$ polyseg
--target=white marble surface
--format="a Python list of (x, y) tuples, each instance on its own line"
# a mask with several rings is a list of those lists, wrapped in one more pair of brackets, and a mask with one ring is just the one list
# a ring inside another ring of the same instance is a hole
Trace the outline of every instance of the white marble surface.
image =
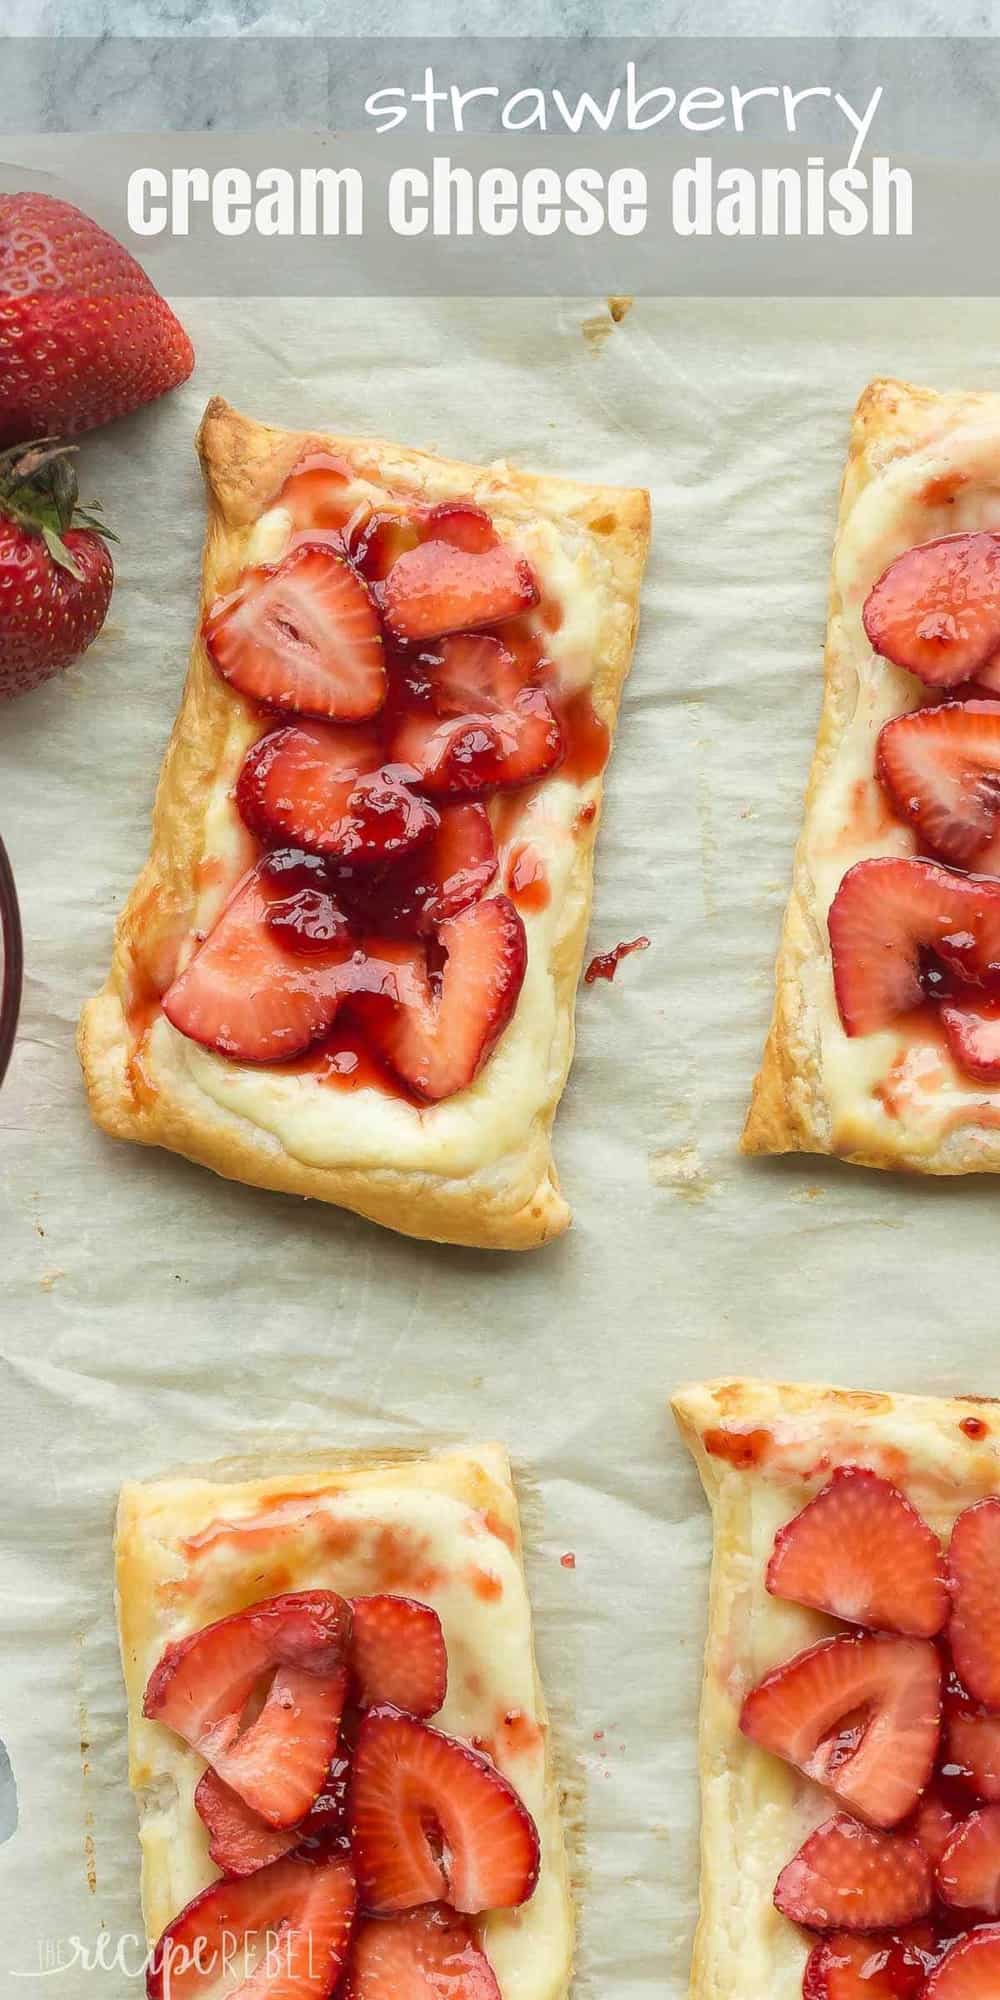
[(435, 35), (487, 34), (752, 35), (977, 35), (994, 33), (1000, 26), (1000, 11), (990, 0), (725, 0), (708, 11), (697, 0), (497, 0), (370, 0), (362, 11), (353, 0), (221, 0), (202, 8), (196, 0), (7, 0), (5, 30), (13, 34), (202, 34), (210, 33)]

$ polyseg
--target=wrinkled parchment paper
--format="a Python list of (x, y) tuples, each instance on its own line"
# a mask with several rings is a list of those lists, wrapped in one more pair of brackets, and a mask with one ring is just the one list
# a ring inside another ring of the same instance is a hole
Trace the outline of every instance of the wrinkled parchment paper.
[[(199, 358), (195, 379), (167, 401), (84, 443), (80, 473), (120, 531), (117, 590), (105, 635), (69, 675), (0, 712), (0, 818), (22, 894), (28, 968), (19, 1048), (0, 1099), (3, 1303), (0, 1337), (0, 1726), (18, 1786), (20, 1825), (0, 1851), (0, 1957), (5, 1995), (44, 1975), (57, 1999), (140, 1993), (126, 1972), (73, 1966), (74, 1947), (138, 1930), (137, 1861), (113, 1616), (110, 1536), (119, 1480), (254, 1451), (500, 1438), (529, 1477), (530, 1568), (542, 1669), (559, 1720), (565, 1768), (585, 1789), (580, 1994), (636, 2000), (683, 1993), (695, 1901), (697, 1807), (694, 1736), (710, 1536), (696, 1480), (664, 1411), (669, 1389), (691, 1375), (737, 1371), (936, 1391), (995, 1391), (994, 1180), (923, 1185), (810, 1161), (743, 1163), (734, 1150), (770, 1007), (772, 961), (818, 709), (827, 565), (850, 407), (869, 375), (890, 371), (938, 386), (1000, 386), (997, 307), (991, 303), (640, 302), (615, 326), (602, 302), (324, 302), (183, 302)], [(275, 423), (380, 433), (475, 460), (503, 453), (531, 468), (652, 487), (656, 519), (640, 643), (626, 695), (599, 850), (592, 952), (645, 931), (652, 947), (580, 995), (578, 1055), (557, 1128), (557, 1157), (577, 1219), (568, 1238), (520, 1259), (420, 1246), (333, 1211), (231, 1185), (168, 1155), (115, 1145), (90, 1128), (72, 1046), (79, 1002), (104, 979), (113, 921), (145, 852), (152, 790), (181, 687), (196, 595), (203, 505), (190, 439), (213, 391)]]

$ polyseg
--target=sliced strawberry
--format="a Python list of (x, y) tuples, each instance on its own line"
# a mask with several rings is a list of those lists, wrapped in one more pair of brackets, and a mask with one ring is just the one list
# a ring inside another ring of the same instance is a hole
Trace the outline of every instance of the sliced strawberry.
[(957, 1064), (966, 1074), (979, 1081), (992, 1084), (1000, 1080), (1000, 999), (984, 996), (976, 998), (943, 1000), (940, 1010), (941, 1022), (949, 1048)]
[(931, 1925), (917, 1925), (900, 1934), (854, 1935), (848, 1932), (836, 1933), (816, 1943), (803, 1976), (803, 2000), (918, 2000), (928, 1974), (943, 1951)]
[(307, 453), (292, 470), (281, 489), (277, 503), (290, 514), (294, 529), (301, 532), (311, 529), (338, 530), (343, 528), (351, 510), (346, 506), (345, 495), (352, 475), (350, 466), (320, 448)]
[(774, 1895), (775, 1905), (783, 1915), (812, 1929), (858, 1931), (894, 1929), (914, 1923), (926, 1915), (931, 1907), (933, 1888), (931, 1865), (918, 1844), (905, 1836), (876, 1831), (845, 1814), (838, 1814), (813, 1831), (779, 1876)]
[(565, 755), (565, 738), (547, 696), (537, 686), (525, 685), (513, 655), (495, 636), (465, 632), (444, 640), (437, 655), (423, 656), (429, 707), (402, 716), (392, 735), (392, 753), (402, 764), (412, 764), (420, 774), (420, 784), (433, 795), (468, 794), (529, 784), (557, 767)]
[(147, 1975), (148, 2000), (212, 2000), (224, 1990), (230, 2000), (328, 2000), (336, 1986), (346, 1959), (355, 1911), (355, 1887), (349, 1863), (339, 1854), (315, 1859), (299, 1856), (283, 1859), (243, 1880), (221, 1878), (195, 1897), (164, 1932), (153, 1953)]
[(921, 1799), (908, 1830), (921, 1846), (935, 1870), (960, 1822), (960, 1817), (946, 1798), (931, 1785)]
[(201, 1777), (194, 1794), (195, 1807), (209, 1835), (209, 1855), (216, 1867), (227, 1877), (246, 1877), (284, 1857), (300, 1845), (303, 1837), (301, 1823), (282, 1829), (273, 1828), (209, 1767)]
[[(317, 1797), (337, 1744), (343, 1700), (342, 1674), (351, 1626), (350, 1606), (332, 1592), (308, 1592), (275, 1597), (213, 1624), (168, 1647), (148, 1682), (143, 1715), (172, 1729), (201, 1754), (222, 1779), (273, 1826), (288, 1827), (304, 1815)], [(243, 1728), (244, 1711), (269, 1674), (273, 1676), (257, 1719)]]
[(351, 540), (351, 560), (370, 584), (376, 585), (382, 582), (401, 555), (419, 544), (420, 536), (416, 521), (409, 515), (371, 509)]
[(444, 1904), (436, 1903), (392, 1917), (362, 1920), (353, 1940), (343, 2000), (502, 2000), (496, 1977), (469, 1924)]
[(815, 1645), (769, 1673), (745, 1700), (740, 1719), (741, 1731), (762, 1747), (795, 1765), (876, 1826), (890, 1828), (912, 1811), (931, 1774), (940, 1731), (941, 1669), (937, 1651), (928, 1641), (882, 1636), (843, 1634)]
[(937, 1866), (937, 1886), (939, 1894), (949, 1906), (993, 1916), (1000, 1915), (1000, 1805), (991, 1805), (975, 1811), (957, 1826)]
[(234, 591), (214, 604), (203, 625), (205, 644), (218, 671), (242, 693), (269, 706), (297, 714), (344, 722), (361, 721), (375, 714), (384, 702), (387, 684), (378, 616), (364, 583), (330, 544), (304, 543), (294, 548), (280, 563), (245, 570)]
[(966, 1509), (955, 1522), (949, 1547), (948, 1572), (953, 1606), (948, 1638), (959, 1677), (971, 1695), (992, 1710), (1000, 1709), (1000, 1497), (991, 1496)]
[(410, 936), (431, 936), (440, 925), (482, 897), (496, 876), (498, 863), (494, 836), (488, 815), (482, 804), (441, 804), (437, 831), (416, 852), (384, 871), (344, 871), (338, 876), (338, 891), (361, 923), (383, 934)]
[(349, 860), (358, 865), (395, 860), (429, 837), (439, 823), (437, 812), (394, 773), (379, 769), (381, 754), (375, 733), (314, 723), (283, 726), (264, 735), (247, 753), (236, 784), (236, 803), (246, 825), (264, 841)]
[(471, 553), (482, 553), (498, 545), (499, 540), (489, 515), (470, 501), (457, 500), (440, 503), (430, 508), (424, 519), (426, 538), (448, 542), (453, 546)]
[[(291, 908), (268, 862), (259, 863), (239, 885), (206, 940), (162, 998), (166, 1016), (182, 1034), (231, 1058), (251, 1062), (287, 1060), (307, 1049), (333, 1022), (345, 980), (341, 969), (355, 948), (345, 920), (328, 896)], [(296, 931), (304, 949), (288, 949), (291, 932)], [(296, 886), (287, 892), (295, 898), (301, 893)]]
[[(194, 1795), (195, 1807), (209, 1834), (209, 1854), (224, 1875), (247, 1876), (292, 1851), (304, 1841), (331, 1830), (342, 1831), (345, 1813), (347, 1761), (337, 1751), (323, 1780), (323, 1788), (303, 1819), (288, 1828), (273, 1828), (210, 1768), (203, 1773)], [(342, 1717), (348, 1689), (347, 1667), (341, 1668), (337, 1676)]]
[(945, 1722), (947, 1760), (954, 1774), (965, 1781), (976, 1796), (990, 1802), (1000, 1802), (1000, 1715), (991, 1714), (968, 1699), (962, 1704), (947, 1704)]
[(775, 1596), (825, 1611), (856, 1624), (929, 1639), (941, 1630), (948, 1617), (949, 1601), (943, 1578), (943, 1557), (937, 1538), (899, 1490), (871, 1470), (848, 1466), (839, 1468), (821, 1492), (777, 1534), (766, 1575), (766, 1588)]
[(1000, 647), (1000, 536), (985, 532), (956, 534), (913, 547), (892, 562), (870, 592), (863, 610), (864, 627), (873, 650), (933, 686), (950, 686), (981, 675)]
[(836, 998), (845, 1032), (852, 1036), (879, 1032), (901, 1013), (914, 1008), (933, 990), (932, 970), (937, 960), (961, 979), (984, 985), (995, 984), (1000, 973), (1000, 881), (963, 876), (930, 862), (913, 859), (879, 858), (858, 863), (846, 874), (828, 913)]
[(349, 1658), (357, 1702), (366, 1708), (386, 1703), (421, 1719), (433, 1716), (443, 1705), (447, 1689), (447, 1653), (439, 1616), (430, 1606), (396, 1595), (382, 1594), (352, 1600), (353, 1623)]
[(535, 1824), (512, 1786), (487, 1759), (466, 1745), (388, 1706), (370, 1710), (359, 1731), (350, 1795), (351, 1840), (359, 1890), (366, 1907), (374, 1911), (399, 1911), (442, 1899), (466, 1914), (518, 1906), (530, 1897), (537, 1882), (540, 1849)]
[(495, 717), (477, 715), (443, 719), (430, 712), (402, 714), (390, 737), (390, 754), (395, 765), (436, 800), (476, 798), (497, 787), (497, 774), (503, 771), (505, 748), (514, 751), (517, 741), (513, 726), (505, 738)]
[(443, 640), (436, 651), (420, 655), (434, 712), (441, 717), (501, 713), (511, 707), (517, 695), (525, 686), (524, 677), (512, 652), (498, 637), (483, 633), (461, 632)]
[(411, 969), (420, 994), (414, 1002), (392, 1009), (380, 1002), (371, 1004), (366, 1014), (367, 1028), (380, 1055), (418, 1097), (436, 1103), (471, 1084), (512, 1017), (523, 982), (527, 959), (527, 940), (522, 919), (508, 898), (500, 895), (474, 904), (441, 925), (437, 941), (447, 960), (433, 985), (415, 949)]
[(906, 713), (885, 725), (878, 738), (876, 770), (898, 816), (915, 827), (921, 846), (954, 865), (987, 874), (1000, 873), (1000, 699), (951, 702)]
[(1000, 1925), (982, 1927), (959, 1939), (951, 1946), (931, 1975), (924, 1990), (923, 2000), (995, 2000), (1000, 1990)]
[(387, 625), (398, 638), (418, 642), (455, 632), (491, 626), (531, 609), (540, 595), (530, 565), (502, 543), (481, 552), (471, 552), (443, 539), (430, 539), (399, 556), (384, 581), (382, 602)]

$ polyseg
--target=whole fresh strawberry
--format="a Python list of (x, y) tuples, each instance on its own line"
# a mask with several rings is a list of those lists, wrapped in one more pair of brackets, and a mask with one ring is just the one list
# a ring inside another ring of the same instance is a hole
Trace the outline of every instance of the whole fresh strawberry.
[(77, 484), (71, 448), (48, 442), (0, 452), (0, 700), (31, 689), (76, 659), (91, 643), (104, 624), (113, 588), (114, 570), (107, 542), (110, 531), (77, 503)]
[(135, 260), (115, 239), (72, 205), (39, 192), (0, 195), (0, 446), (41, 436), (76, 434), (125, 414), (185, 381), (194, 366), (194, 354), (188, 335)]

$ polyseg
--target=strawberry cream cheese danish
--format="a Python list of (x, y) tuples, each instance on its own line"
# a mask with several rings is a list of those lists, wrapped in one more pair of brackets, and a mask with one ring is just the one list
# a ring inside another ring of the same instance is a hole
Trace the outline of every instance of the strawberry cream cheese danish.
[(144, 1915), (151, 1948), (148, 2000), (213, 2000), (217, 1993), (285, 2000), (565, 2000), (572, 1968), (573, 1916), (545, 1708), (535, 1664), (516, 1501), (504, 1452), (491, 1445), (466, 1453), (366, 1463), (231, 1484), (191, 1478), (125, 1488), (118, 1513), (117, 1560), (120, 1636), (129, 1703), (130, 1777), (139, 1803)]
[(151, 855), (120, 922), (107, 987), (84, 1011), (79, 1042), (93, 1116), (111, 1134), (171, 1148), (232, 1178), (337, 1203), (411, 1235), (499, 1248), (533, 1247), (569, 1223), (551, 1156), (551, 1126), (572, 1057), (574, 999), (589, 917), (593, 850), (606, 759), (635, 635), (649, 520), (646, 494), (460, 464), (392, 445), (270, 430), (211, 402), (199, 438), (210, 503), (201, 614), (186, 690), (160, 781)]
[(692, 2000), (993, 2000), (1000, 1978), (1000, 1413), (977, 1399), (948, 1400), (730, 1380), (683, 1388), (672, 1406), (713, 1508), (714, 1548), (700, 1728), (702, 1807), (701, 1913), (692, 1972)]
[(941, 394), (881, 380), (868, 387), (856, 410), (841, 498), (830, 593), (824, 707), (778, 962), (775, 1013), (743, 1141), (747, 1152), (824, 1151), (870, 1166), (946, 1174), (1000, 1169), (1000, 394)]

